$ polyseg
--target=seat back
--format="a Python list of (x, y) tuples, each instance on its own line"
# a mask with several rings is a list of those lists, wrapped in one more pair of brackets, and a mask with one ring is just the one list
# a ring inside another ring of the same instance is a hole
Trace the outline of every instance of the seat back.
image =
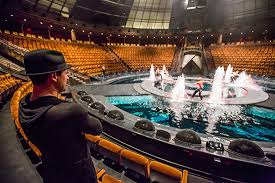
[(131, 170), (145, 177), (148, 177), (149, 173), (149, 160), (145, 157), (132, 151), (126, 150), (124, 149), (121, 153), (121, 165), (127, 169)]
[(151, 182), (166, 183), (177, 183), (182, 182), (180, 183), (186, 182), (187, 183), (187, 171), (184, 172), (185, 177), (183, 177), (183, 175), (181, 171), (175, 168), (170, 166), (156, 161), (152, 161), (150, 164), (150, 178)]
[(122, 181), (117, 179), (116, 178), (111, 176), (107, 174), (104, 174), (102, 179), (102, 183), (122, 183)]
[(98, 145), (99, 152), (104, 158), (109, 159), (116, 163), (119, 163), (120, 161), (120, 152), (122, 151), (122, 147), (120, 147), (120, 146), (113, 143), (107, 140), (103, 139), (102, 138), (99, 142), (99, 147)]

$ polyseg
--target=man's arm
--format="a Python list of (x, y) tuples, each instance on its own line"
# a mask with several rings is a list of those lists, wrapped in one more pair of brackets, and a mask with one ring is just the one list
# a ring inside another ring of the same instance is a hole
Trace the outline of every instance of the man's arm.
[(97, 118), (90, 116), (87, 112), (86, 116), (87, 114), (86, 120), (83, 121), (83, 132), (89, 134), (96, 135), (100, 135), (102, 131), (102, 129), (103, 129), (100, 121)]

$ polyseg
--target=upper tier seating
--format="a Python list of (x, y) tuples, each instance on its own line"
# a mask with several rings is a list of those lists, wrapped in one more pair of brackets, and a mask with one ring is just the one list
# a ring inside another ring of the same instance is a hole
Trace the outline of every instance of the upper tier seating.
[(16, 79), (11, 76), (11, 74), (2, 74), (1, 72), (0, 77), (0, 102), (4, 102), (9, 99), (9, 98), (13, 93), (21, 84), (21, 80)]
[(222, 66), (226, 67), (230, 64), (233, 66), (234, 70), (238, 70), (240, 71), (244, 70), (249, 73), (254, 74), (275, 76), (275, 44), (255, 44), (251, 45), (236, 45), (214, 46), (210, 47), (213, 58), (216, 66)]
[(176, 47), (151, 46), (110, 46), (110, 47), (126, 64), (130, 66), (130, 68), (136, 70), (149, 69), (151, 64), (152, 64), (156, 67), (162, 67), (164, 64), (169, 70), (171, 67), (174, 56), (176, 48)]
[(66, 59), (66, 62), (72, 65), (72, 69), (74, 69), (87, 74), (91, 76), (102, 74), (102, 66), (105, 65), (106, 73), (120, 72), (124, 70), (123, 65), (119, 63), (113, 58), (111, 54), (110, 54), (99, 46), (93, 44), (85, 43), (74, 43), (62, 41), (50, 40), (38, 38), (19, 36), (8, 34), (3, 34), (2, 37), (7, 40), (14, 44), (24, 48), (28, 50), (45, 49), (57, 50), (63, 53)]

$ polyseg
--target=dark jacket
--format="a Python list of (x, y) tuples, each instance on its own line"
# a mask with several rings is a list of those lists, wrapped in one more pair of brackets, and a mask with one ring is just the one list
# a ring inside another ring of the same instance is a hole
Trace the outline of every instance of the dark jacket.
[(19, 111), (19, 117), (22, 127), (30, 141), (38, 147), (42, 154), (42, 162), (44, 175), (42, 175), (44, 182), (96, 182), (96, 175), (94, 167), (90, 157), (90, 153), (85, 139), (83, 133), (87, 133), (95, 135), (99, 135), (102, 131), (101, 123), (97, 119), (90, 116), (88, 114), (81, 106), (75, 103), (70, 103), (51, 96), (41, 97), (33, 101), (30, 101), (30, 94), (21, 100)]

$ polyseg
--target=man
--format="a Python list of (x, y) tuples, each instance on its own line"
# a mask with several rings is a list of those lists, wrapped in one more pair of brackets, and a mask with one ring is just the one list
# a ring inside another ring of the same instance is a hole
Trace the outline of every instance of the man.
[(202, 101), (203, 96), (202, 98), (201, 92), (202, 94), (202, 90), (204, 86), (204, 84), (203, 86), (204, 81), (200, 80), (197, 82), (196, 83), (197, 88), (192, 95), (192, 99), (196, 94), (198, 92), (199, 92), (199, 96)]
[(89, 133), (95, 135), (99, 135), (102, 131), (101, 123), (97, 119), (92, 117), (76, 103), (71, 103), (61, 100), (56, 97), (60, 92), (64, 91), (68, 80), (67, 70), (70, 66), (65, 63), (64, 56), (59, 51), (43, 50), (35, 50), (27, 53), (24, 57), (24, 63), (26, 72), (33, 84), (33, 91), (20, 101), (19, 117), (22, 127), (30, 141), (36, 145), (40, 150), (42, 154), (42, 175), (44, 182), (57, 183), (65, 182), (68, 183), (84, 182), (93, 183), (97, 182), (96, 174), (87, 144), (84, 137), (84, 133)]

